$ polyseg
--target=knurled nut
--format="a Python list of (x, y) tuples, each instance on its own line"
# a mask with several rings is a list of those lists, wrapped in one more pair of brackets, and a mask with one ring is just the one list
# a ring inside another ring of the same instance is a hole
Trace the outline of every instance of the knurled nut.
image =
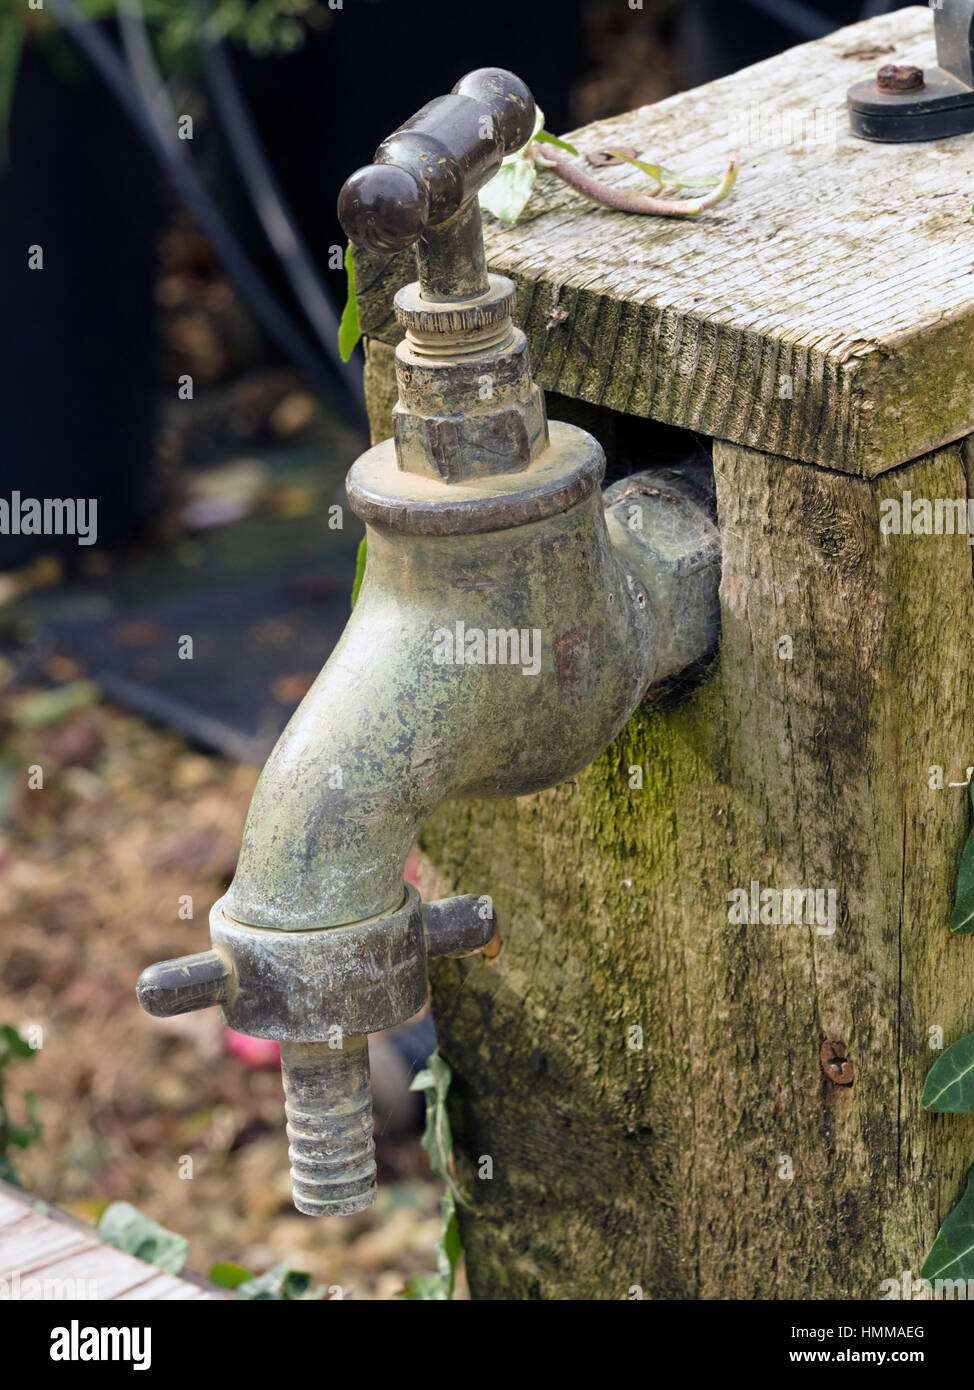
[(489, 275), (490, 289), (483, 295), (470, 300), (430, 302), (421, 297), (418, 281), (405, 286), (395, 295), (394, 310), (396, 319), (405, 329), (424, 334), (466, 334), (501, 324), (513, 314), (516, 298), (515, 286), (506, 277)]

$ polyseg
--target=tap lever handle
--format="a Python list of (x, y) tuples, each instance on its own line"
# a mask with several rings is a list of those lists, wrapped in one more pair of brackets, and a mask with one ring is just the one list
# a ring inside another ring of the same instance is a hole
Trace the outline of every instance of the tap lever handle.
[(376, 254), (389, 255), (405, 250), (426, 232), (448, 220), (470, 201), (500, 166), (503, 157), (521, 148), (533, 135), (536, 103), (526, 85), (511, 73), (498, 68), (482, 68), (463, 76), (450, 94), (432, 100), (379, 145), (374, 163), (353, 173), (342, 188), (338, 205), (340, 222), (352, 243)]
[(468, 894), (434, 901), (423, 904), (423, 914), (426, 931), (429, 957), (471, 955), (485, 950), (497, 934), (497, 920), (491, 897), (484, 895)]
[(157, 1017), (170, 1017), (223, 1003), (228, 997), (232, 979), (232, 969), (223, 955), (214, 948), (206, 951), (157, 963), (143, 971), (137, 983), (137, 996), (142, 1009)]

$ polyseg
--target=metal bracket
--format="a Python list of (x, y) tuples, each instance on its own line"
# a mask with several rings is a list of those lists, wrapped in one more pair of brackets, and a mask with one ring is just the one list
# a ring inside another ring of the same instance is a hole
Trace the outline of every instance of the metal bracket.
[(974, 0), (941, 0), (933, 4), (938, 66), (926, 70), (911, 66), (889, 65), (880, 69), (875, 81), (858, 82), (849, 89), (847, 99), (851, 132), (861, 138), (879, 142), (904, 143), (938, 139), (974, 131)]

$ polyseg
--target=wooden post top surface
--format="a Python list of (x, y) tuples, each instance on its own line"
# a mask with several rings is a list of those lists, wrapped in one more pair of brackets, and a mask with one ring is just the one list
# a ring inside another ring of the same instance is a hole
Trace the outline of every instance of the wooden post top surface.
[(0, 1297), (12, 1300), (36, 1301), (44, 1299), (157, 1301), (184, 1300), (222, 1301), (233, 1296), (193, 1276), (172, 1276), (103, 1242), (92, 1227), (0, 1180)]
[[(872, 144), (849, 134), (846, 89), (888, 62), (934, 66), (933, 13), (915, 6), (854, 25), (711, 84), (566, 135), (578, 148), (635, 147), (638, 156), (684, 174), (721, 173), (734, 147), (741, 150), (741, 172), (730, 199), (690, 221), (613, 212), (593, 204), (545, 171), (523, 220), (511, 229), (484, 215), (489, 266), (516, 280), (519, 320), (528, 335), (535, 377), (545, 389), (840, 471), (871, 477), (974, 430), (974, 134), (910, 145)], [(416, 275), (409, 254), (384, 261), (358, 254), (359, 306), (364, 332), (391, 343), (401, 335), (390, 315), (394, 289)], [(607, 182), (634, 189), (647, 186), (645, 176), (625, 165), (597, 170)]]

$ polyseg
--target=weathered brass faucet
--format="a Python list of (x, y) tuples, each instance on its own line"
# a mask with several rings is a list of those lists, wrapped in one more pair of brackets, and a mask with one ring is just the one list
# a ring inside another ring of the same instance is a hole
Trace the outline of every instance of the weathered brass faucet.
[(427, 1002), (427, 957), (481, 951), (497, 931), (490, 897), (466, 896), (423, 905), (403, 877), (406, 855), (430, 813), (448, 797), (520, 797), (569, 779), (606, 749), (651, 685), (701, 659), (716, 643), (720, 541), (705, 508), (670, 469), (637, 474), (601, 495), (604, 455), (596, 439), (572, 425), (547, 422), (543, 395), (531, 378), (525, 335), (511, 322), (516, 295), (509, 279), (487, 273), (477, 194), (507, 154), (522, 147), (534, 131), (535, 105), (525, 84), (502, 70), (474, 71), (393, 134), (341, 190), (339, 216), (353, 243), (385, 255), (415, 244), (420, 280), (398, 291), (394, 311), (406, 334), (395, 355), (400, 399), (393, 412), (393, 436), (359, 457), (348, 475), (348, 499), (367, 527), (367, 569), (358, 602), (338, 645), (272, 752), (254, 793), (234, 883), (210, 913), (212, 950), (149, 967), (138, 982), (139, 1000), (150, 1013), (166, 1016), (219, 1003), (231, 1028), (280, 1041), (295, 1205), (311, 1215), (352, 1213), (374, 1201), (375, 1172), (367, 1033), (401, 1023)]

